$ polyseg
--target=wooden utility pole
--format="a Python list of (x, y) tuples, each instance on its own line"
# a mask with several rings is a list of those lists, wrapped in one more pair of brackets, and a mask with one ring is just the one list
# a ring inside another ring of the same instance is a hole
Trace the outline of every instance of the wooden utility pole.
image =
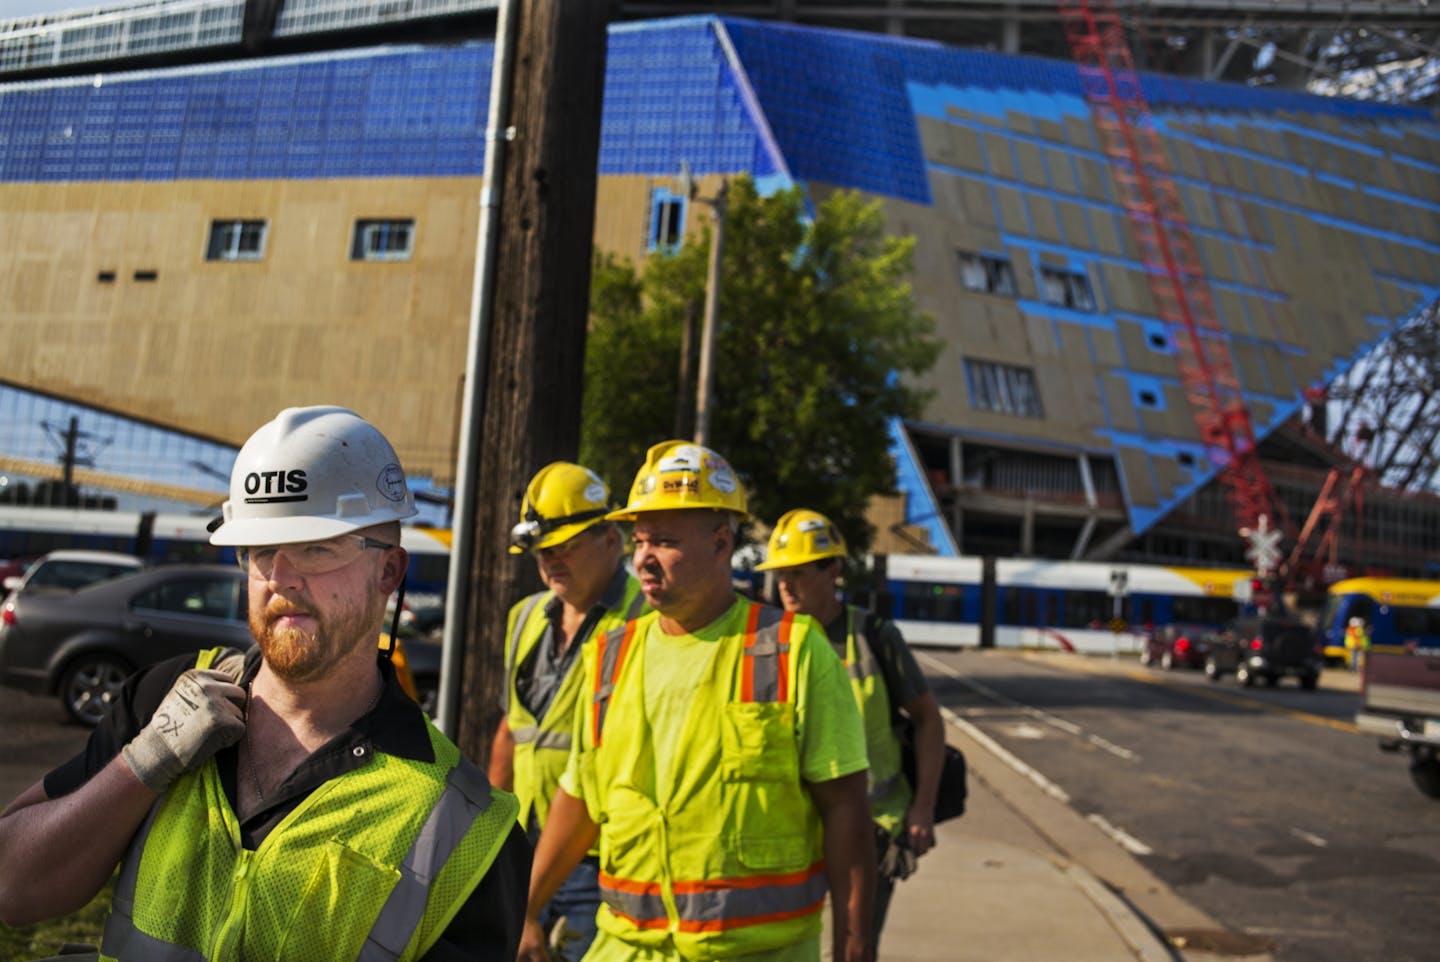
[(515, 4), (519, 21), (513, 57), (510, 123), (515, 135), (508, 144), (501, 188), (493, 309), (488, 331), (487, 370), (479, 425), (477, 477), (473, 490), (473, 535), (471, 557), (451, 561), (469, 564), (469, 602), (466, 620), (456, 741), (466, 756), (484, 766), (499, 715), (498, 702), (503, 682), (503, 635), (508, 607), (539, 584), (532, 561), (507, 554), (509, 529), (517, 522), (525, 485), (538, 468), (554, 460), (574, 460), (578, 453), (583, 372), (609, 3), (601, 0), (530, 0)]

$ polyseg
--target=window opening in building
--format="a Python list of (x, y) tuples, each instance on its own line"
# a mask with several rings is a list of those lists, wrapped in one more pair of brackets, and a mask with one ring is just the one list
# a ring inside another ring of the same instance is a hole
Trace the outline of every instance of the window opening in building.
[(214, 220), (211, 224), (206, 259), (213, 261), (258, 260), (263, 259), (269, 224), (263, 220)]
[(1043, 418), (1044, 414), (1033, 369), (971, 359), (966, 359), (964, 364), (971, 405), (973, 409), (1026, 417)]
[(133, 274), (134, 281), (141, 282), (152, 282), (158, 279), (158, 272), (154, 270), (136, 270)]
[(1082, 311), (1092, 312), (1097, 309), (1088, 277), (1084, 272), (1074, 271), (1043, 265), (1040, 269), (1041, 290), (1042, 296), (1046, 303)]
[(676, 251), (683, 241), (687, 199), (682, 195), (674, 193), (664, 188), (655, 188), (652, 193), (652, 202), (648, 250)]
[(350, 259), (374, 261), (395, 260), (408, 260), (412, 255), (414, 235), (414, 219), (401, 219), (397, 220), (356, 220)]
[(116, 271), (100, 271), (97, 275), (97, 281), (101, 283), (113, 283), (116, 279)]
[(1016, 288), (1013, 270), (1010, 261), (1006, 258), (963, 252), (958, 252), (962, 284), (966, 290), (977, 292), (1015, 297)]

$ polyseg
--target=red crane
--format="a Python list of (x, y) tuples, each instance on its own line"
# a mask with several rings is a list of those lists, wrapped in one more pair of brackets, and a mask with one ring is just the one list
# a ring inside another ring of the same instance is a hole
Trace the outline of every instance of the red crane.
[(1224, 485), (1238, 528), (1255, 528), (1262, 514), (1287, 534), (1292, 526), (1259, 461), (1254, 429), (1188, 222), (1133, 61), (1120, 19), (1112, 0), (1059, 0), (1059, 10), (1104, 153), (1108, 156), (1118, 198), (1126, 209), (1159, 316), (1168, 326), (1176, 352), (1178, 369), (1202, 439)]

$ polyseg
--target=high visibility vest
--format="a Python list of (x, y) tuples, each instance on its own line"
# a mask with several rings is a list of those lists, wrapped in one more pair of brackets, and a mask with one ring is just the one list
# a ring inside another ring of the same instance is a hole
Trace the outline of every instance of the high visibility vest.
[(432, 724), (428, 726), (435, 762), (409, 760), (377, 752), (369, 764), (328, 781), (304, 800), (252, 851), (241, 847), (239, 823), (224, 793), (214, 759), (176, 781), (156, 802), (131, 844), (122, 866), (100, 950), (101, 959), (182, 962), (318, 959), (369, 962), (418, 959), (433, 946), (489, 868), (513, 827), (517, 804), (512, 794), (494, 788)]
[(694, 692), (674, 756), (683, 761), (667, 797), (657, 797), (654, 751), (645, 714), (642, 669), (626, 670), (644, 661), (643, 642), (659, 615), (650, 613), (603, 637), (585, 654), (594, 694), (578, 762), (592, 816), (599, 824), (600, 887), (603, 904), (596, 921), (601, 929), (631, 944), (658, 946), (669, 940), (686, 959), (711, 959), (781, 948), (817, 934), (826, 891), (821, 820), (801, 780), (794, 684), (801, 646), (828, 643), (811, 619), (751, 603), (745, 633), (719, 640), (707, 674)]
[[(543, 827), (571, 751), (575, 711), (585, 684), (580, 671), (581, 658), (577, 657), (541, 719), (536, 719), (514, 695), (520, 667), (543, 637), (548, 624), (544, 607), (554, 594), (548, 590), (527, 597), (512, 609), (507, 632), (507, 721), (515, 742), (513, 757), (513, 791), (520, 803), (519, 821), (528, 828), (532, 810), (537, 824)], [(619, 606), (606, 611), (594, 627), (591, 637), (599, 637), (641, 614), (646, 603), (637, 578), (629, 577)], [(586, 639), (575, 639), (577, 645)]]
[(872, 819), (892, 836), (899, 831), (913, 796), (913, 789), (902, 772), (900, 742), (891, 723), (895, 717), (885, 679), (864, 632), (866, 611), (847, 605), (847, 637), (844, 661), (863, 722), (869, 761), (868, 792)]

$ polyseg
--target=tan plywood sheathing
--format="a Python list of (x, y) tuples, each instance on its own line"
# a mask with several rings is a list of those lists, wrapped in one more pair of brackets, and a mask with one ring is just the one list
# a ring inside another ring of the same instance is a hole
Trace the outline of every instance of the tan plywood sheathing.
[(1024, 141), (1016, 141), (1013, 146), (1019, 179), (1028, 184), (1042, 188), (1048, 188), (1049, 183), (1041, 157), (1041, 149), (1038, 145)]
[(1000, 227), (1005, 230), (1019, 234), (1025, 234), (1029, 232), (1024, 196), (1020, 191), (1006, 186), (996, 186), (994, 190), (1000, 217)]
[(1128, 448), (1121, 448), (1119, 452), (1119, 462), (1125, 478), (1126, 485), (1132, 501), (1139, 504), (1151, 505), (1156, 503), (1156, 494), (1149, 466), (1149, 457), (1143, 452)]
[(1083, 207), (1071, 201), (1056, 200), (1055, 207), (1060, 216), (1061, 228), (1064, 240), (1068, 245), (1083, 249), (1089, 248), (1091, 244), (1088, 224)]
[(1032, 194), (1029, 198), (1029, 206), (1033, 235), (1042, 240), (1058, 244), (1065, 242), (1055, 205), (1047, 196)]
[(979, 134), (986, 163), (986, 169), (991, 176), (1007, 181), (1015, 181), (1016, 174), (1009, 140), (997, 134), (988, 132)]
[(1139, 425), (1130, 391), (1128, 382), (1121, 374), (1107, 373), (1101, 375), (1105, 399), (1114, 428), (1122, 432), (1135, 432)]

